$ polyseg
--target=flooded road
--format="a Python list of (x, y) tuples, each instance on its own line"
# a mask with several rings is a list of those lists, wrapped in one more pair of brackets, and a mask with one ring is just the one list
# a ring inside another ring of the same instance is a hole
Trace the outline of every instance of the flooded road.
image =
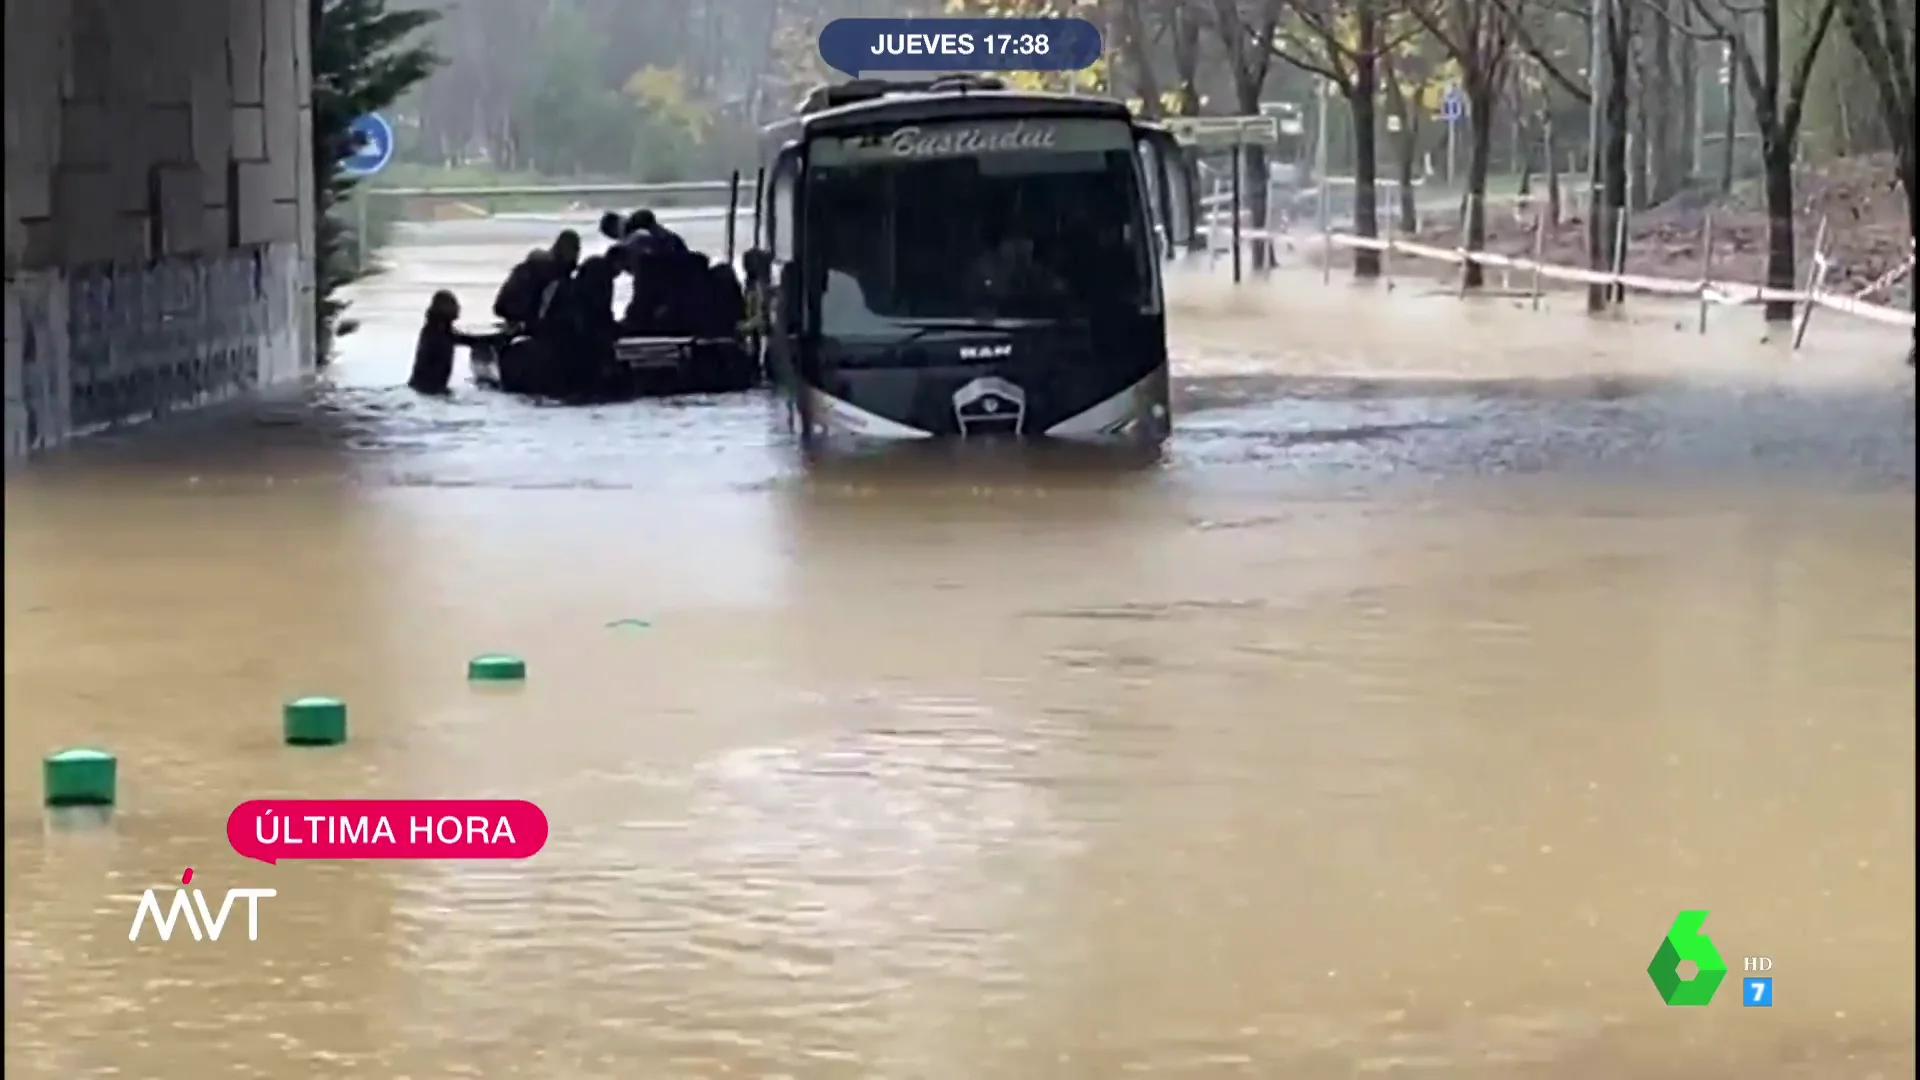
[[(935, 1080), (1411, 1076), (1467, 1080), (1910, 1076), (1914, 1065), (1914, 421), (1911, 373), (1836, 318), (1796, 357), (1753, 342), (1751, 311), (1700, 339), (1658, 309), (1607, 326), (1404, 288), (1384, 297), (1305, 277), (1230, 293), (1205, 280), (1177, 284), (1182, 420), (1164, 461), (1148, 469), (1019, 457), (801, 471), (756, 398), (554, 410), (467, 392), (429, 403), (398, 390), (427, 291), (448, 284), (481, 308), (517, 247), (441, 239), (406, 248), (355, 300), (365, 327), (310, 398), (224, 411), (76, 448), (9, 478), (6, 503), (6, 1068), (16, 1078), (750, 1078)], [(547, 849), (527, 863), (245, 863), (225, 847), (224, 820), (237, 802), (268, 796), (531, 798), (553, 822)], [(202, 888), (271, 887), (256, 942), (126, 941), (136, 899), (192, 866)], [(124, 803), (110, 828), (85, 828), (38, 809), (38, 758), (72, 743), (119, 753)], [(1680, 909), (1698, 907), (1732, 972), (1708, 1009), (1663, 1007), (1644, 969)], [(355, 738), (338, 751), (280, 747), (278, 703), (307, 692), (346, 698)], [(463, 680), (468, 656), (498, 649), (529, 659), (524, 688), (479, 693)], [(1741, 1008), (1742, 957), (1771, 957), (1779, 1004)]]

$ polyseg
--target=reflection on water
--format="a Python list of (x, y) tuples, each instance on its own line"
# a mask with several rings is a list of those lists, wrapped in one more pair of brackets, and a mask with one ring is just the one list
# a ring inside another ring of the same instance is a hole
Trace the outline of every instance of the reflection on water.
[[(1160, 464), (934, 455), (799, 470), (754, 400), (546, 410), (476, 395), (422, 404), (385, 388), (403, 377), (406, 295), (374, 294), (365, 338), (318, 398), (89, 446), (9, 479), (6, 522), (7, 1068), (22, 1077), (889, 1077), (964, 1080), (995, 1077), (1887, 1077), (1913, 1070), (1913, 398), (1909, 378), (1666, 376), (1594, 360), (1569, 328), (1554, 372), (1481, 343), (1396, 375), (1392, 360), (1253, 364), (1257, 344), (1189, 354), (1183, 426)], [(266, 795), (533, 798), (554, 823), (545, 852), (520, 864), (245, 864), (224, 849), (224, 818), (237, 801)], [(1733, 980), (1708, 1010), (1666, 1010), (1643, 971), (1677, 909), (1699, 906), (1725, 957), (1772, 956), (1780, 1004), (1742, 1010)], [(134, 901), (188, 865), (205, 888), (270, 885), (258, 943), (126, 942)], [(36, 804), (40, 753), (92, 741), (121, 753), (126, 800), (108, 827), (47, 820)], [(278, 701), (312, 691), (349, 700), (355, 739), (336, 751), (290, 752), (276, 744)], [(462, 679), (467, 656), (501, 648), (526, 655), (534, 677), (517, 691), (473, 693)], [(1378, 298), (1365, 341), (1444, 315)], [(1195, 341), (1220, 326), (1188, 315)]]

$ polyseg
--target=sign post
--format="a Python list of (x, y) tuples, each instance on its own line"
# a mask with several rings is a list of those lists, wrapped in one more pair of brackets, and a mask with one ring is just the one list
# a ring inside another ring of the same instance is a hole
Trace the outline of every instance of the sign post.
[(1316, 86), (1316, 110), (1315, 117), (1316, 137), (1313, 168), (1318, 192), (1317, 206), (1318, 226), (1323, 238), (1330, 233), (1329, 149), (1328, 114), (1327, 106), (1331, 83), (1319, 82)]
[[(395, 142), (391, 125), (378, 113), (369, 113), (356, 118), (348, 129), (353, 149), (339, 164), (341, 171), (351, 177), (362, 179), (376, 175), (389, 164), (394, 154)], [(355, 209), (354, 249), (356, 270), (366, 267), (368, 219), (368, 197), (364, 190), (357, 190), (354, 195)]]
[(1452, 83), (1445, 91), (1441, 102), (1440, 117), (1447, 125), (1446, 164), (1445, 178), (1450, 189), (1455, 182), (1456, 140), (1458, 122), (1466, 115), (1466, 100), (1458, 85)]

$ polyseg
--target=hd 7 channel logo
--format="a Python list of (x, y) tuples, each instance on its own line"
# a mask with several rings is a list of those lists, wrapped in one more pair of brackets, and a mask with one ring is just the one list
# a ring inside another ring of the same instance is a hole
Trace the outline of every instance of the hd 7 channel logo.
[[(1702, 929), (1710, 913), (1706, 910), (1686, 910), (1679, 913), (1664, 937), (1647, 970), (1664, 1003), (1670, 1006), (1707, 1006), (1712, 1000), (1729, 970), (1713, 941)], [(1772, 976), (1747, 975), (1742, 982), (1742, 1005), (1748, 1007), (1771, 1007), (1773, 1003)], [(1771, 957), (1749, 956), (1742, 959), (1745, 972), (1771, 972), (1773, 965)]]

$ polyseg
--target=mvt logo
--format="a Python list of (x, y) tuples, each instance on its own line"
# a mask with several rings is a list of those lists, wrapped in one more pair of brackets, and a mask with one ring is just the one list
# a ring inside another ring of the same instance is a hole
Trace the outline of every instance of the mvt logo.
[(174, 890), (171, 906), (163, 912), (157, 890), (147, 889), (141, 898), (130, 929), (129, 941), (139, 941), (143, 924), (151, 920), (162, 942), (170, 942), (177, 922), (183, 918), (194, 941), (219, 941), (236, 898), (247, 902), (247, 932), (249, 941), (258, 941), (258, 900), (277, 897), (277, 890), (246, 888), (227, 890), (216, 916), (200, 889), (189, 889), (194, 873), (189, 867), (182, 875), (182, 888)]

